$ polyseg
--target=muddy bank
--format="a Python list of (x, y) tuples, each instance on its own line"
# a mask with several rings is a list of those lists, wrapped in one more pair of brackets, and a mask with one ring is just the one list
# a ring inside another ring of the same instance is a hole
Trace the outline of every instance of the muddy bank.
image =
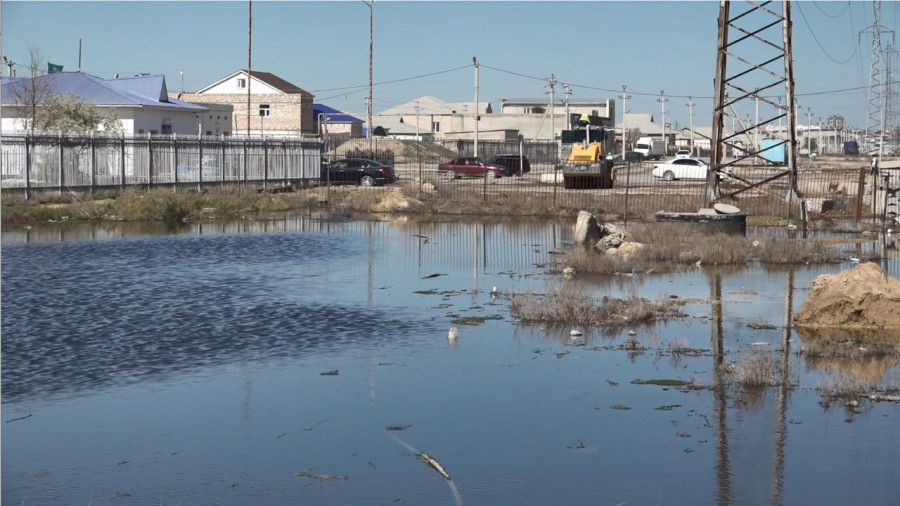
[(807, 299), (796, 315), (795, 324), (799, 326), (827, 328), (883, 330), (900, 330), (900, 280), (887, 276), (877, 264), (868, 262), (837, 274), (820, 276), (813, 282)]

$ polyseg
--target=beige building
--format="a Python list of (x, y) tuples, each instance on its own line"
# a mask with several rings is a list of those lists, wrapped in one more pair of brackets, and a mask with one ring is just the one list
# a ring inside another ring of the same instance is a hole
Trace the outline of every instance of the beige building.
[[(249, 135), (264, 135), (290, 137), (316, 134), (316, 126), (313, 111), (313, 95), (293, 84), (271, 73), (256, 71), (239, 70), (228, 76), (213, 83), (194, 93), (186, 93), (181, 97), (184, 101), (201, 104), (215, 104), (228, 105), (233, 108), (229, 130), (235, 136), (246, 136), (249, 128)], [(248, 88), (250, 101), (248, 112)]]
[[(478, 139), (516, 139), (520, 134), (526, 139), (544, 139), (559, 138), (561, 131), (569, 128), (564, 101), (559, 101), (553, 109), (552, 120), (549, 101), (525, 99), (501, 99), (501, 111), (495, 114), (489, 102), (479, 103)], [(418, 99), (383, 111), (372, 120), (377, 124), (401, 121), (406, 125), (418, 126), (423, 132), (431, 133), (435, 139), (473, 139), (475, 130), (475, 102), (465, 103), (444, 102), (434, 97), (425, 96)], [(590, 115), (598, 126), (612, 126), (615, 116), (615, 102), (607, 99), (569, 101), (569, 118), (576, 118), (584, 114)]]

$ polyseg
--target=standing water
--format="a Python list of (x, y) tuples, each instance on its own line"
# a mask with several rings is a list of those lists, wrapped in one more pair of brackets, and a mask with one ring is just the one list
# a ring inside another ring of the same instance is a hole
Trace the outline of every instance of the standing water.
[[(900, 386), (900, 367), (891, 358), (851, 363), (807, 358), (798, 335), (784, 329), (785, 314), (799, 308), (813, 279), (850, 265), (808, 266), (792, 270), (695, 268), (678, 272), (576, 281), (600, 296), (679, 297), (688, 316), (652, 326), (577, 330), (522, 325), (509, 313), (509, 293), (541, 292), (558, 279), (545, 268), (553, 255), (570, 247), (569, 226), (538, 221), (487, 223), (334, 222), (298, 217), (283, 221), (200, 224), (172, 231), (96, 226), (4, 231), (2, 245), (2, 501), (11, 504), (619, 504), (890, 504), (900, 496), (895, 463), (900, 441), (896, 433), (897, 403), (828, 403), (820, 388), (837, 378), (860, 377), (873, 384)], [(727, 367), (761, 349), (786, 363), (779, 386), (747, 391), (720, 383), (715, 367)]]

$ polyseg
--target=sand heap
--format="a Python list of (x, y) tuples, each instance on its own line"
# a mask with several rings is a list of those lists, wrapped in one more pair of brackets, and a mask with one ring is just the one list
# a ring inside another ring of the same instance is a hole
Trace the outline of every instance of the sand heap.
[(833, 275), (821, 275), (813, 282), (806, 300), (796, 315), (795, 324), (799, 326), (829, 328), (884, 330), (900, 330), (900, 280), (887, 276), (876, 263), (864, 263), (852, 269)]

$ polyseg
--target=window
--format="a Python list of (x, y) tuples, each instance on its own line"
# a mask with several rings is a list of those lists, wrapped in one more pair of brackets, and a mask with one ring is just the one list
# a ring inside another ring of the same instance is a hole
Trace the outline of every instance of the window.
[(260, 104), (259, 107), (259, 116), (267, 117), (270, 116), (270, 105), (268, 104)]
[(432, 131), (435, 132), (440, 132), (440, 122), (435, 122), (437, 121), (433, 122), (432, 123)]
[(246, 87), (246, 79), (244, 78), (238, 78), (237, 81), (237, 87), (241, 89), (245, 89)]
[(172, 130), (172, 126), (169, 124), (164, 124), (161, 126), (161, 130), (162, 134), (166, 135), (170, 135), (173, 133)]
[(208, 136), (212, 135), (212, 131), (206, 131), (206, 135)]

